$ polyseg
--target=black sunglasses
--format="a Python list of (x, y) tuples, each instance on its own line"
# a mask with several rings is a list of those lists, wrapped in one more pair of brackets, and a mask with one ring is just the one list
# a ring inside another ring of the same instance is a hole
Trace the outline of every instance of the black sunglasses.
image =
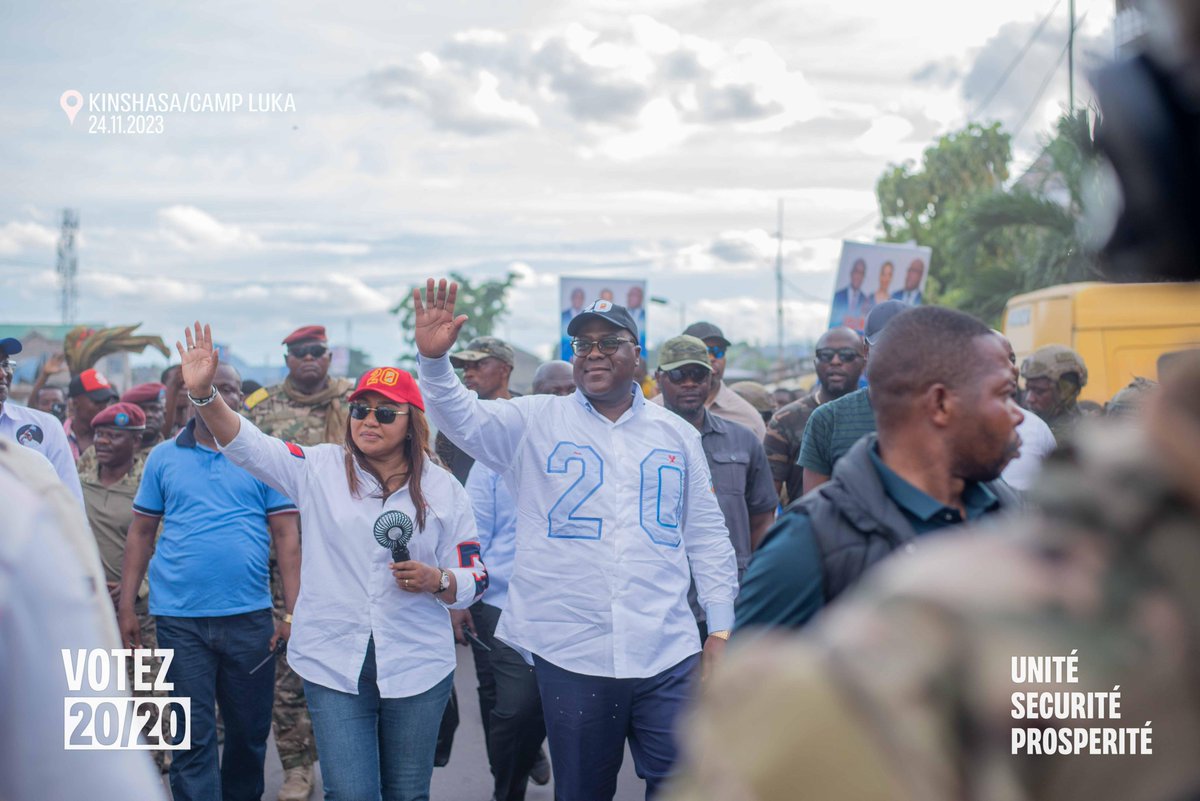
[(312, 345), (289, 348), (288, 355), (301, 360), (307, 356), (311, 356), (315, 359), (320, 359), (328, 352), (328, 348), (323, 345), (316, 344)]
[(633, 340), (616, 337), (606, 337), (598, 340), (573, 339), (570, 344), (575, 355), (585, 356), (591, 352), (594, 347), (598, 347), (601, 354), (606, 355), (613, 355), (623, 343), (635, 344)]
[(674, 384), (679, 384), (685, 381), (691, 381), (695, 383), (704, 383), (711, 375), (711, 370), (705, 368), (698, 365), (688, 365), (661, 372)]
[(860, 354), (855, 350), (851, 348), (843, 348), (839, 349), (819, 349), (814, 353), (818, 362), (825, 364), (831, 363), (836, 355), (844, 363), (852, 363), (860, 358)]
[(379, 407), (370, 407), (363, 404), (355, 403), (349, 404), (349, 411), (352, 418), (356, 420), (365, 420), (370, 413), (374, 412), (375, 418), (378, 423), (382, 425), (389, 425), (395, 422), (398, 415), (405, 415), (409, 413), (408, 409), (402, 410), (393, 408)]

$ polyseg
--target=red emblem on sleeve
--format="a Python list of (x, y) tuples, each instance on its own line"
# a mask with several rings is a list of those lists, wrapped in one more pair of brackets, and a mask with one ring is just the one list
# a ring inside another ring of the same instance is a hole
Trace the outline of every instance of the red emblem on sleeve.
[(303, 449), (298, 445), (292, 442), (286, 442), (285, 444), (291, 455), (297, 458), (302, 459), (306, 459)]

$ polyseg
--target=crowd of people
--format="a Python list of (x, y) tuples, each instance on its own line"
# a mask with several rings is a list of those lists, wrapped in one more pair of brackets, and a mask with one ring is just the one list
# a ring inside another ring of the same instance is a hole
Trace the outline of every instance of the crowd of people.
[[(213, 346), (209, 326), (189, 326), (163, 379), (118, 393), (95, 368), (70, 376), (64, 392), (46, 381), (64, 367), (50, 358), (23, 407), (8, 398), (19, 340), (1, 340), (0, 435), (25, 447), (84, 511), (91, 538), (72, 547), (92, 550), (122, 646), (172, 648), (172, 693), (191, 698), (191, 749), (152, 752), (176, 799), (257, 799), (263, 795), (267, 737), (273, 725), (285, 779), (280, 801), (309, 798), (318, 756), (326, 799), (427, 799), (434, 765), (445, 763), (453, 732), (443, 725), (453, 687), (456, 642), (472, 648), (494, 800), (521, 801), (530, 782), (554, 784), (559, 799), (612, 799), (626, 743), (650, 798), (659, 794), (676, 770), (680, 717), (729, 641), (751, 641), (757, 632), (805, 627), (881, 561), (924, 546), (927, 536), (1020, 509), (1045, 457), (1080, 424), (1087, 366), (1066, 346), (1044, 347), (1019, 364), (1005, 337), (964, 313), (884, 299), (871, 308), (862, 331), (833, 327), (815, 342), (815, 385), (803, 395), (723, 378), (731, 341), (714, 323), (697, 322), (659, 346), (654, 364), (642, 366), (638, 324), (624, 307), (603, 299), (581, 310), (568, 326), (574, 360), (543, 363), (525, 397), (510, 388), (514, 349), (490, 335), (457, 346), (456, 285), (432, 281), (414, 296), (418, 375), (384, 365), (353, 380), (329, 376), (331, 352), (324, 327), (303, 326), (282, 339), (288, 376), (275, 387), (247, 386)], [(1158, 385), (1139, 378), (1107, 405), (1112, 417), (1134, 417)], [(655, 378), (650, 398), (636, 378), (643, 369)]]

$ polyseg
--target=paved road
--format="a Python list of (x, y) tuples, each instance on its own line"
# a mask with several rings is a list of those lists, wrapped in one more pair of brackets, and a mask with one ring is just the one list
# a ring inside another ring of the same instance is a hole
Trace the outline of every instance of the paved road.
[[(473, 660), (469, 648), (457, 648), (459, 656), (455, 679), (460, 706), (460, 725), (456, 735), (450, 763), (445, 767), (435, 769), (430, 801), (490, 801), (492, 788), (480, 719)], [(619, 779), (615, 801), (644, 801), (644, 784), (635, 774), (632, 759), (627, 749)], [(282, 779), (282, 772), (272, 736), (268, 744), (264, 801), (275, 801)], [(544, 787), (537, 787), (531, 783), (526, 797), (527, 801), (553, 801), (553, 783)], [(318, 784), (310, 798), (316, 801), (323, 797), (320, 789), (318, 764)]]

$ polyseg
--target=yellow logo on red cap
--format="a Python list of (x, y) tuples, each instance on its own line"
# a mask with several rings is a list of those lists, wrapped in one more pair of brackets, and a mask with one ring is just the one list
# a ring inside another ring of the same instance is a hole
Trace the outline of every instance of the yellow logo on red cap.
[(399, 377), (399, 371), (394, 368), (376, 368), (370, 372), (362, 385), (364, 388), (375, 385), (394, 386), (398, 383)]

